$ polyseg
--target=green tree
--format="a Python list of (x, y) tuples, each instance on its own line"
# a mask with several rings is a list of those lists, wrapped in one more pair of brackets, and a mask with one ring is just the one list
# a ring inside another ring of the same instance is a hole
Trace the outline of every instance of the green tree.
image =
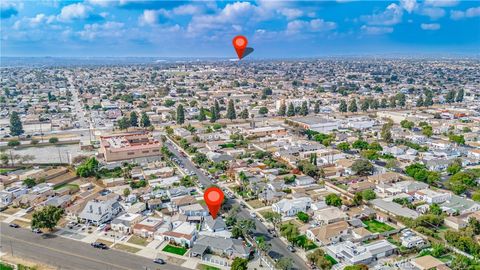
[(328, 270), (332, 268), (332, 262), (327, 259), (325, 253), (322, 249), (318, 248), (320, 249), (316, 249), (312, 252), (307, 254), (307, 260), (311, 263), (317, 266), (318, 269), (323, 270)]
[(391, 122), (387, 122), (382, 126), (381, 133), (381, 138), (386, 142), (392, 142), (393, 140), (391, 131), (392, 125), (392, 123)]
[(227, 118), (231, 120), (237, 119), (236, 118), (236, 114), (235, 107), (233, 99), (230, 99), (228, 103), (227, 112)]
[(125, 130), (129, 128), (130, 126), (130, 120), (125, 116), (123, 117), (117, 121), (117, 124), (120, 130)]
[(387, 100), (386, 98), (382, 98), (380, 104), (380, 108), (387, 108), (388, 104)]
[(403, 128), (411, 130), (414, 126), (414, 123), (411, 121), (409, 121), (405, 119), (406, 120), (402, 120), (400, 123), (401, 127), (403, 127)]
[(10, 135), (15, 136), (16, 136), (20, 135), (24, 133), (23, 126), (18, 113), (14, 111), (14, 112), (11, 113), (10, 118)]
[(396, 96), (397, 102), (398, 100), (398, 105), (401, 107), (405, 107), (406, 103), (406, 95), (402, 93), (398, 93)]
[(208, 160), (208, 159), (206, 155), (202, 153), (197, 153), (192, 160), (196, 163), (196, 164), (201, 165), (209, 161)]
[(427, 125), (426, 125), (422, 127), (422, 134), (428, 137), (431, 137), (433, 134), (433, 130), (431, 126)]
[(180, 104), (177, 106), (176, 115), (176, 123), (179, 124), (183, 124), (185, 121), (185, 112), (184, 108), (182, 104)]
[(320, 100), (317, 100), (314, 105), (314, 113), (317, 114), (320, 112), (320, 107), (321, 103)]
[(295, 115), (295, 108), (293, 104), (294, 103), (290, 103), (288, 107), (287, 116), (289, 116), (290, 117)]
[(325, 197), (325, 202), (327, 205), (339, 207), (342, 205), (342, 201), (340, 197), (336, 194), (333, 193), (329, 194)]
[(350, 144), (347, 142), (342, 142), (337, 145), (337, 149), (341, 150), (341, 151), (345, 152), (350, 150)]
[(210, 122), (213, 123), (217, 121), (215, 120), (218, 120), (216, 116), (217, 116), (216, 109), (215, 111), (215, 106), (212, 106), (210, 110), (211, 112)]
[(353, 163), (351, 168), (354, 173), (361, 176), (371, 175), (373, 172), (374, 168), (370, 161), (363, 159), (358, 159)]
[(141, 125), (142, 127), (147, 128), (145, 127), (150, 127), (152, 125), (148, 115), (147, 116), (146, 112), (142, 112), (141, 117), (141, 121), (140, 119)]
[(279, 109), (277, 113), (280, 116), (285, 116), (286, 114), (286, 107), (285, 102), (282, 101), (280, 105)]
[(356, 149), (364, 150), (368, 149), (369, 145), (368, 142), (364, 141), (360, 139), (358, 140), (356, 140), (352, 145), (353, 148)]
[(341, 100), (340, 103), (339, 107), (339, 111), (344, 113), (347, 112), (348, 108), (347, 104), (345, 100)]
[(206, 119), (205, 109), (202, 107), (201, 106), (199, 113), (198, 120), (201, 122), (205, 121)]
[(304, 223), (307, 223), (309, 221), (310, 217), (307, 213), (301, 211), (299, 212), (298, 212), (296, 216), (297, 216), (298, 219)]
[(56, 137), (52, 137), (50, 138), (49, 139), (49, 143), (54, 144), (58, 143), (59, 139)]
[(361, 103), (361, 110), (364, 112), (368, 111), (368, 110), (370, 106), (369, 101), (368, 99), (364, 99)]
[(453, 103), (455, 101), (455, 97), (456, 93), (454, 90), (450, 90), (445, 96), (445, 102), (448, 103)]
[(265, 219), (273, 224), (275, 229), (276, 229), (281, 222), (282, 221), (282, 217), (280, 213), (269, 211), (263, 215)]
[(138, 127), (138, 114), (134, 111), (133, 110), (130, 114), (130, 126), (134, 127)]
[(15, 147), (20, 145), (21, 144), (19, 140), (13, 139), (15, 140), (12, 140), (8, 141), (7, 146), (10, 147)]
[(97, 159), (94, 157), (92, 157), (82, 163), (81, 165), (77, 167), (76, 172), (77, 176), (84, 177), (91, 177), (96, 175), (99, 167), (99, 163)]
[(264, 115), (268, 114), (268, 109), (265, 107), (261, 107), (259, 110), (259, 114)]
[(416, 102), (416, 107), (423, 107), (425, 103), (423, 97), (423, 95), (420, 95)]
[(246, 108), (245, 108), (240, 112), (239, 117), (242, 119), (248, 119), (249, 115), (248, 109)]
[(363, 199), (368, 201), (372, 200), (376, 198), (376, 194), (373, 190), (369, 189), (365, 189), (367, 190), (362, 191), (362, 197)]
[(214, 106), (215, 120), (217, 120), (221, 119), (220, 108), (220, 106), (218, 100), (215, 100), (214, 102)]
[(27, 178), (23, 181), (23, 184), (27, 186), (29, 188), (31, 188), (35, 186), (36, 184), (36, 182), (34, 178), (29, 178), (31, 177)]
[(457, 93), (457, 95), (455, 101), (458, 102), (462, 102), (464, 98), (464, 90), (461, 88)]
[(293, 260), (291, 258), (287, 257), (282, 257), (275, 263), (275, 267), (278, 269), (283, 270), (289, 270), (293, 268)]
[(296, 225), (290, 222), (289, 223), (285, 223), (280, 226), (280, 234), (284, 237), (290, 242), (292, 243), (295, 242), (300, 233)]
[(304, 116), (308, 115), (309, 113), (308, 105), (307, 101), (303, 101), (300, 109), (300, 114)]
[(248, 259), (246, 259), (239, 257), (235, 257), (231, 265), (231, 270), (247, 270), (248, 268)]
[(426, 107), (432, 106), (434, 104), (433, 99), (433, 95), (432, 91), (427, 89), (427, 90), (424, 91), (425, 96), (424, 105)]
[(63, 209), (58, 207), (52, 206), (48, 205), (50, 206), (46, 206), (41, 209), (34, 212), (32, 218), (31, 223), (31, 227), (34, 228), (45, 228), (51, 231), (57, 224), (63, 215), (64, 211)]
[(456, 143), (458, 145), (464, 145), (465, 143), (464, 135), (460, 135), (450, 134), (449, 136), (449, 140), (452, 142)]
[(350, 102), (350, 104), (348, 108), (349, 111), (353, 113), (358, 111), (357, 104), (355, 99), (352, 99)]
[(449, 175), (453, 175), (461, 171), (462, 167), (462, 163), (461, 159), (455, 159), (452, 163), (451, 162), (447, 168), (447, 171)]
[(131, 193), (129, 188), (125, 188), (123, 191), (123, 193), (124, 197), (128, 197), (130, 194)]
[(395, 103), (397, 103), (397, 99), (396, 96), (391, 96), (389, 99), (389, 107), (392, 108), (396, 108), (397, 104)]

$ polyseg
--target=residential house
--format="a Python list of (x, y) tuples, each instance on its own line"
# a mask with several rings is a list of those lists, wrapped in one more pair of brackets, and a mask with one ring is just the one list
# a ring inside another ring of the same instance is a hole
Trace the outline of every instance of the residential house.
[(154, 233), (158, 230), (163, 223), (163, 220), (158, 218), (148, 217), (147, 218), (137, 223), (133, 226), (133, 234), (134, 234), (141, 237), (148, 238), (152, 238), (154, 237)]
[(331, 256), (337, 260), (342, 261), (348, 264), (369, 264), (374, 261), (391, 255), (396, 251), (396, 246), (390, 243), (386, 240), (379, 240), (381, 241), (372, 242), (367, 244), (357, 243), (353, 243), (350, 241), (342, 242), (328, 246), (326, 248), (326, 252)]
[(80, 213), (79, 218), (84, 221), (98, 226), (111, 220), (115, 217), (120, 213), (122, 209), (119, 203), (116, 198), (98, 199), (88, 201), (82, 212)]
[(195, 243), (193, 247), (190, 252), (190, 256), (199, 256), (203, 258), (204, 254), (208, 252), (211, 253), (222, 256), (225, 256), (232, 259), (236, 257), (247, 258), (249, 257), (251, 250), (247, 248), (242, 240), (231, 238), (227, 238), (211, 236), (201, 236)]
[(290, 217), (295, 215), (299, 212), (305, 212), (310, 208), (312, 201), (312, 199), (308, 197), (300, 197), (302, 198), (290, 199), (283, 199), (273, 204), (272, 205), (272, 210), (275, 212), (282, 214), (282, 216), (286, 217)]
[(119, 216), (111, 221), (111, 227), (112, 231), (118, 232), (124, 234), (130, 234), (132, 231), (133, 226), (138, 223), (143, 219), (143, 216), (139, 214), (130, 213), (126, 213), (124, 214)]
[(314, 212), (314, 214), (313, 219), (319, 223), (320, 224), (329, 224), (344, 220), (348, 218), (347, 214), (343, 211), (336, 207), (326, 207), (328, 208), (321, 209)]
[(311, 228), (306, 230), (306, 235), (310, 240), (319, 242), (321, 246), (322, 245), (327, 245), (339, 242), (342, 236), (348, 235), (349, 225), (346, 221), (342, 220), (334, 223), (324, 225), (319, 227)]

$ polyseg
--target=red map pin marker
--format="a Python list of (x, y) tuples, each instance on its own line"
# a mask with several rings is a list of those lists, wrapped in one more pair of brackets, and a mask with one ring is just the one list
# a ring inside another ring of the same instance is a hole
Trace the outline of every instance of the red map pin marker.
[(224, 194), (220, 188), (216, 187), (210, 187), (205, 191), (204, 195), (204, 199), (208, 207), (209, 211), (213, 218), (214, 219), (216, 219), (217, 215), (217, 214), (224, 199)]
[(240, 35), (233, 38), (233, 45), (235, 49), (239, 59), (242, 59), (244, 53), (248, 43), (248, 41), (246, 37)]

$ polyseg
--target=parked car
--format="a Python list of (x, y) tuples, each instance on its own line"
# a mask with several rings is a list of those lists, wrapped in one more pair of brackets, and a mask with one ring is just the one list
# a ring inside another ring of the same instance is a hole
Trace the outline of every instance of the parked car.
[(42, 234), (43, 232), (38, 228), (34, 228), (33, 227), (32, 232), (38, 234)]
[(292, 245), (288, 245), (290, 246), (287, 246), (287, 249), (291, 252), (295, 252), (296, 251), (294, 247)]
[(91, 246), (95, 248), (104, 249), (108, 249), (108, 246), (107, 248), (106, 244), (98, 242), (95, 242), (91, 243)]
[(19, 228), (20, 226), (18, 224), (12, 223), (8, 225), (11, 227), (14, 228)]
[(165, 264), (165, 261), (164, 260), (160, 258), (157, 258), (153, 260), (154, 263), (161, 264)]

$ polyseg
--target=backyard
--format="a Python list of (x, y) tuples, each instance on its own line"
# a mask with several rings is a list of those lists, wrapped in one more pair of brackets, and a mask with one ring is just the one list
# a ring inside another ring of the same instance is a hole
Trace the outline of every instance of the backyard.
[(367, 226), (366, 229), (371, 232), (374, 233), (382, 233), (394, 230), (394, 228), (384, 223), (380, 222), (376, 220), (364, 220), (363, 223)]
[(317, 245), (306, 237), (306, 235), (301, 235), (297, 237), (296, 241), (297, 245), (305, 249), (306, 251), (314, 249), (318, 247)]
[(162, 252), (163, 251), (179, 255), (183, 256), (187, 251), (187, 249), (182, 247), (179, 247), (171, 245), (167, 245), (163, 248)]

